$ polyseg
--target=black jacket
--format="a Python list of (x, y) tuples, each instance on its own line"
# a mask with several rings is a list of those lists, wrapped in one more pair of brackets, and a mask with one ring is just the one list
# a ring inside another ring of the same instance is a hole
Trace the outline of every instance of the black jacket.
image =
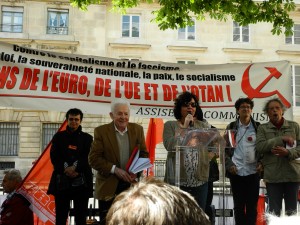
[(88, 163), (88, 156), (90, 151), (90, 147), (93, 140), (93, 138), (90, 134), (83, 132), (81, 126), (74, 132), (70, 132), (70, 129), (67, 125), (67, 129), (64, 131), (57, 132), (54, 136), (52, 140), (52, 144), (50, 152), (51, 161), (53, 165), (54, 169), (50, 182), (47, 193), (55, 195), (57, 192), (57, 175), (60, 174), (60, 175), (64, 174), (65, 162), (68, 163), (68, 166), (72, 166), (75, 161), (77, 161), (76, 172), (83, 173), (86, 181), (86, 185), (85, 190), (81, 191), (81, 193), (86, 193), (91, 198), (93, 194), (93, 177), (92, 170)]

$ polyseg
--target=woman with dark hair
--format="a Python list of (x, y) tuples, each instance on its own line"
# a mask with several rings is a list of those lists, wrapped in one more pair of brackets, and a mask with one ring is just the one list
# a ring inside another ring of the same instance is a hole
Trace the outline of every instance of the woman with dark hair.
[[(184, 92), (175, 99), (174, 111), (175, 121), (168, 121), (164, 124), (163, 141), (164, 146), (168, 152), (166, 164), (165, 182), (175, 185), (175, 159), (175, 147), (178, 143), (179, 138), (184, 136), (188, 128), (192, 127), (196, 129), (203, 128), (209, 128), (209, 125), (197, 119), (202, 112), (197, 96), (189, 92)], [(185, 191), (189, 192), (195, 199), (201, 208), (205, 210), (208, 186), (207, 184), (209, 173), (209, 159), (207, 151), (186, 151), (183, 155), (183, 159), (181, 160), (180, 175), (180, 188)], [(190, 150), (194, 150), (192, 146)]]

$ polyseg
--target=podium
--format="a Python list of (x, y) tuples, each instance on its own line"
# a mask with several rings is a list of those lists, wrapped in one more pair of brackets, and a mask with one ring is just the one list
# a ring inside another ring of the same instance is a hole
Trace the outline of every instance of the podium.
[(218, 129), (212, 128), (195, 129), (189, 128), (187, 129), (180, 129), (176, 131), (175, 136), (176, 143), (173, 150), (169, 151), (168, 155), (168, 159), (166, 167), (166, 181), (178, 187), (182, 186), (186, 186), (187, 184), (195, 182), (197, 180), (203, 181), (207, 181), (208, 177), (209, 165), (209, 153), (212, 152), (216, 154), (219, 154), (221, 148), (225, 148), (225, 141), (221, 136)]
[(225, 130), (214, 128), (207, 128), (197, 129), (190, 128), (186, 129), (178, 129), (175, 134), (176, 143), (172, 151), (168, 151), (168, 158), (166, 166), (166, 172), (165, 181), (178, 187), (190, 185), (200, 180), (204, 182), (208, 180), (209, 172), (209, 162), (212, 155), (216, 154), (220, 157), (218, 158), (220, 175), (215, 189), (218, 191), (216, 208), (215, 212), (220, 224), (226, 224), (226, 217), (233, 217), (233, 206), (232, 204), (228, 210), (228, 204), (227, 204), (229, 195), (228, 190), (230, 186), (227, 181), (225, 175), (225, 151), (232, 151), (235, 147), (235, 130)]

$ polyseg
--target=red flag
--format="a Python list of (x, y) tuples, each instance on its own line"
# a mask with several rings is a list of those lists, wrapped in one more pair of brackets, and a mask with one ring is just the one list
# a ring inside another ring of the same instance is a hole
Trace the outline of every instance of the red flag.
[[(55, 225), (55, 206), (54, 197), (46, 194), (50, 180), (53, 170), (53, 166), (51, 162), (50, 157), (51, 141), (46, 148), (23, 180), (18, 192), (28, 199), (31, 204), (32, 210), (36, 215), (35, 220), (35, 225), (43, 225), (41, 224), (49, 225)], [(60, 131), (65, 130), (67, 125), (67, 121), (65, 121), (58, 130)]]
[[(163, 126), (164, 128), (163, 120), (159, 118), (151, 118), (149, 122), (149, 124), (146, 137), (146, 146), (149, 152), (149, 157), (152, 164), (153, 166), (155, 159), (155, 149), (157, 144), (163, 141), (162, 135), (163, 133)], [(152, 166), (149, 170), (149, 174), (147, 175), (153, 176), (154, 174), (153, 168)]]
[(265, 196), (263, 195), (259, 195), (259, 197), (257, 207), (257, 216), (256, 225), (266, 225), (265, 212)]

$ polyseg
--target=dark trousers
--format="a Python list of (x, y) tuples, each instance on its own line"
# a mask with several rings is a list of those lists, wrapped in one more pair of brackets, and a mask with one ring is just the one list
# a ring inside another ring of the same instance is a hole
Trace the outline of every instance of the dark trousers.
[(82, 193), (72, 193), (64, 192), (55, 195), (56, 215), (56, 225), (66, 225), (66, 224), (70, 209), (71, 200), (73, 200), (74, 206), (75, 225), (86, 225), (86, 218), (87, 214), (88, 204), (89, 197)]
[(194, 198), (200, 207), (205, 211), (207, 197), (208, 187), (208, 182), (207, 182), (203, 184), (203, 185), (195, 187), (190, 187), (180, 186), (180, 190), (181, 189), (191, 194)]
[(292, 215), (296, 213), (297, 213), (297, 201), (298, 197), (299, 183), (297, 182), (284, 182), (280, 183), (266, 183), (267, 194), (269, 201), (269, 212), (277, 216), (280, 216), (282, 208), (282, 201), (284, 198), (285, 207), (285, 211), (286, 215)]
[[(98, 200), (99, 205), (99, 209), (100, 223), (99, 225), (105, 225), (106, 223), (106, 216), (112, 204), (114, 199), (113, 199), (109, 201)], [(126, 190), (130, 187), (130, 184), (126, 182), (119, 181), (115, 194), (117, 195)]]
[(236, 225), (255, 225), (257, 216), (257, 205), (259, 193), (259, 186), (260, 178), (258, 174), (254, 174), (246, 176), (230, 175), (230, 182), (233, 195), (234, 210), (234, 214), (235, 220)]
[(209, 217), (209, 219), (212, 225), (215, 224), (215, 220), (214, 216), (215, 212), (213, 212), (214, 209), (212, 208), (213, 192), (213, 182), (209, 181), (208, 183), (208, 187), (207, 196), (205, 212)]

